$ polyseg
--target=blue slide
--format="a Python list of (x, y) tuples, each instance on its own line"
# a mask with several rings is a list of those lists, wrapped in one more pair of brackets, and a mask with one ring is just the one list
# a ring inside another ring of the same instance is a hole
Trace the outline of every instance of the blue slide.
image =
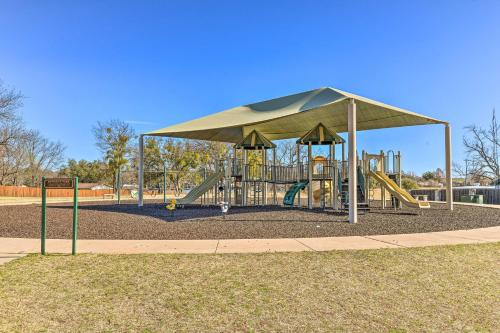
[(283, 200), (284, 205), (293, 206), (295, 196), (298, 191), (302, 190), (307, 186), (308, 182), (309, 181), (304, 181), (302, 182), (298, 182), (292, 185), (287, 191), (284, 197), (284, 202)]

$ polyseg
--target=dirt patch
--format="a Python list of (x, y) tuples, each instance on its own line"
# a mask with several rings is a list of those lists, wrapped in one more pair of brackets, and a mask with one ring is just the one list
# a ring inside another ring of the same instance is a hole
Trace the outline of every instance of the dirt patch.
[[(433, 204), (431, 210), (425, 210), (422, 216), (412, 210), (399, 210), (399, 211), (375, 209), (365, 215), (360, 215), (357, 225), (348, 225), (346, 214), (336, 213), (332, 211), (296, 209), (277, 207), (251, 207), (245, 208), (233, 207), (225, 219), (221, 218), (220, 208), (192, 207), (177, 210), (174, 217), (170, 217), (163, 204), (146, 204), (142, 209), (132, 202), (120, 205), (105, 203), (81, 203), (79, 211), (79, 223), (78, 238), (83, 239), (224, 239), (247, 238), (283, 238), (397, 234), (480, 228), (500, 225), (500, 210), (468, 206), (456, 206), (454, 211), (450, 212), (442, 204)], [(0, 207), (0, 237), (14, 237), (37, 238), (40, 234), (40, 218), (41, 210), (39, 205)], [(71, 238), (72, 209), (70, 204), (52, 204), (47, 211), (47, 237), (52, 238)]]

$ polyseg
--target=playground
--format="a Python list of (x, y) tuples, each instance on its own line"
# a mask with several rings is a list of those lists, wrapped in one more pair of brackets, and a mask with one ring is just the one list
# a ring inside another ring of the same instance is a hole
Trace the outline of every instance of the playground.
[[(413, 196), (402, 187), (402, 153), (391, 150), (375, 152), (358, 151), (356, 141), (357, 131), (419, 125), (444, 125), (444, 134), (446, 170), (446, 208), (453, 211), (451, 167), (451, 128), (448, 122), (431, 118), (330, 87), (326, 87), (238, 107), (140, 135), (139, 141), (138, 202), (139, 208), (144, 205), (145, 174), (149, 171), (144, 169), (144, 138), (148, 136), (179, 138), (232, 143), (232, 153), (221, 159), (214, 159), (214, 170), (204, 170), (202, 180), (183, 197), (169, 203), (172, 210), (197, 202), (204, 206), (220, 206), (224, 215), (233, 207), (256, 207), (279, 206), (311, 210), (317, 208), (348, 213), (349, 224), (358, 223), (358, 213), (368, 213), (375, 206), (371, 203), (378, 201), (381, 209), (401, 210), (405, 207), (421, 213), (431, 207), (430, 203)], [(296, 149), (288, 164), (278, 163), (276, 157), (276, 145), (272, 140), (295, 139)], [(279, 195), (279, 188), (285, 189), (283, 200)], [(337, 133), (347, 132), (347, 141)], [(379, 198), (375, 197), (375, 188), (379, 191)], [(163, 187), (167, 186), (165, 177)]]
[[(451, 129), (448, 122), (435, 119), (333, 88), (326, 87), (238, 107), (140, 135), (139, 141), (138, 188), (132, 200), (89, 202), (81, 202), (78, 236), (83, 239), (226, 239), (317, 237), (402, 234), (479, 228), (499, 225), (498, 210), (478, 206), (470, 207), (453, 205), (451, 170)], [(357, 151), (356, 131), (418, 125), (444, 125), (444, 141), (446, 168), (446, 190), (443, 194), (445, 203), (430, 202), (418, 196), (413, 196), (403, 188), (402, 179), (404, 156), (402, 152), (389, 149), (377, 152)], [(144, 168), (144, 139), (149, 136), (202, 140), (229, 143), (230, 151), (222, 158), (214, 158), (211, 170), (193, 170), (189, 172), (198, 173), (197, 183), (175, 198), (167, 194), (167, 174), (180, 171), (170, 170), (164, 165), (156, 176)], [(0, 227), (0, 237), (38, 237), (40, 207), (26, 205), (22, 210), (6, 206), (0, 208), (1, 215), (9, 218)], [(65, 238), (70, 236), (70, 231), (65, 224), (71, 213), (71, 205), (51, 203), (47, 215), (47, 238)], [(292, 139), (295, 146), (288, 163), (277, 163), (275, 140)], [(159, 192), (152, 197), (148, 189), (152, 179), (157, 179)], [(347, 140), (337, 133), (347, 132)], [(118, 177), (117, 185), (123, 183)]]
[[(71, 221), (74, 210), (70, 203), (49, 202), (46, 212), (47, 256), (30, 255), (0, 266), (0, 331), (25, 331), (65, 330), (74, 331), (401, 331), (496, 331), (498, 327), (495, 292), (497, 279), (498, 227), (500, 222), (498, 209), (479, 205), (453, 205), (451, 176), (451, 137), (448, 123), (330, 88), (316, 90), (240, 107), (186, 123), (142, 135), (139, 144), (138, 191), (129, 198), (80, 202), (78, 232), (83, 251), (75, 256), (67, 255), (72, 234)], [(361, 130), (426, 124), (445, 125), (446, 188), (442, 204), (413, 196), (402, 187), (403, 153), (392, 149), (376, 152), (356, 151), (356, 131)], [(151, 172), (144, 169), (144, 136), (163, 136), (231, 143), (232, 154), (213, 161), (213, 170), (197, 170), (199, 182), (174, 198), (167, 193), (167, 169), (156, 189), (148, 188)], [(39, 248), (41, 209), (40, 204), (0, 205), (0, 236), (11, 253), (30, 253)], [(296, 151), (288, 166), (276, 162), (274, 140), (295, 139)], [(348, 132), (347, 141), (337, 133)]]

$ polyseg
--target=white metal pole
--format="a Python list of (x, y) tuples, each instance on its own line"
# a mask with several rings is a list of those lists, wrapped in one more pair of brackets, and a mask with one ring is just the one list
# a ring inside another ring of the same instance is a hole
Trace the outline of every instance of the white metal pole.
[(308, 182), (309, 180), (308, 189), (308, 209), (312, 209), (313, 207), (313, 190), (312, 186), (313, 180), (313, 167), (312, 148), (312, 144), (310, 141), (308, 144)]
[[(300, 148), (300, 144), (298, 144), (296, 145), (297, 163), (297, 183), (301, 181), (301, 163)], [(301, 205), (301, 191), (299, 190), (297, 194), (297, 205), (300, 209)]]
[(346, 178), (345, 165), (345, 142), (342, 142), (342, 151), (341, 149), (342, 156), (342, 160), (341, 167), (342, 165), (342, 170), (341, 177), (342, 175), (342, 180)]
[[(381, 183), (381, 205), (382, 209), (385, 209), (386, 207), (386, 189)], [(384, 152), (382, 149), (380, 152), (380, 171), (384, 173), (385, 173), (385, 159)]]
[[(399, 182), (399, 186), (402, 187), (402, 175), (401, 162), (402, 164), (401, 154), (399, 150), (398, 152), (398, 171), (399, 179), (398, 177)], [(402, 209), (402, 205), (403, 205), (401, 200), (397, 200), (399, 201), (399, 208)]]
[(144, 135), (140, 135), (139, 138), (139, 164), (138, 173), (139, 171), (138, 180), (139, 191), (138, 196), (138, 206), (141, 207), (143, 206), (143, 198), (144, 176)]
[(453, 200), (452, 167), (452, 158), (451, 135), (451, 128), (448, 122), (445, 126), (445, 143), (446, 165), (446, 191), (447, 207), (449, 210), (453, 210)]
[(348, 160), (349, 174), (348, 184), (349, 192), (349, 223), (357, 223), (357, 190), (356, 159), (356, 129), (357, 131), (356, 122), (356, 105), (354, 99), (351, 99), (348, 104), (348, 154), (349, 162)]
[(363, 149), (362, 152), (362, 156), (361, 154), (362, 160), (362, 166), (365, 178), (365, 202), (368, 206), (370, 203), (370, 197), (369, 192), (370, 194), (369, 177), (369, 162), (367, 158), (367, 154)]
[(330, 146), (329, 170), (328, 170), (330, 173), (329, 178), (331, 179), (330, 184), (329, 199), (330, 197), (330, 207), (332, 207), (333, 209), (334, 203), (334, 197), (335, 191), (334, 182), (336, 171), (334, 166), (335, 156), (335, 142), (333, 142)]
[(243, 158), (242, 173), (242, 206), (246, 206), (247, 204), (247, 177), (246, 179), (247, 173), (247, 150), (241, 147), (242, 151)]
[(277, 200), (276, 181), (276, 148), (273, 148), (272, 153), (273, 164), (272, 171), (273, 189), (273, 204), (275, 205), (277, 204)]
[(263, 205), (267, 205), (267, 190), (268, 185), (267, 172), (267, 149), (264, 148), (262, 153), (263, 155), (263, 165), (262, 176), (263, 184), (262, 182), (263, 187), (262, 192), (263, 199), (262, 201)]

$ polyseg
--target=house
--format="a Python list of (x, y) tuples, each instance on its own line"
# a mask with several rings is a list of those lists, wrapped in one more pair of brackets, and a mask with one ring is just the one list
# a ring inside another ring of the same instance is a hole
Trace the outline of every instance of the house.
[(79, 183), (78, 185), (78, 189), (81, 190), (112, 190), (113, 188), (109, 186), (103, 184), (93, 183)]

